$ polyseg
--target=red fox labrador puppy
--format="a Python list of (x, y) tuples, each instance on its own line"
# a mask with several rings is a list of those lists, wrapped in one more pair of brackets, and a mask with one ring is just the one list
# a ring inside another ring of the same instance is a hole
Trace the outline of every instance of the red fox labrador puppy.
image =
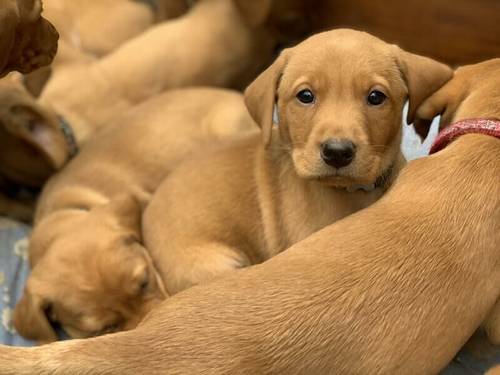
[[(118, 114), (124, 113), (132, 106), (168, 89), (196, 85), (231, 87), (243, 87), (260, 72), (271, 59), (276, 45), (285, 40), (282, 33), (267, 24), (279, 24), (280, 31), (285, 23), (279, 22), (281, 17), (290, 17), (290, 8), (301, 5), (299, 1), (281, 0), (205, 0), (195, 3), (188, 13), (176, 19), (159, 24), (133, 39), (105, 57), (90, 64), (80, 64), (58, 68), (48, 83), (38, 101), (31, 96), (18, 101), (9, 98), (1, 111), (0, 125), (9, 135), (9, 139), (17, 138), (15, 154), (23, 154), (22, 158), (11, 158), (16, 170), (15, 179), (9, 178), (11, 184), (24, 184), (36, 174), (37, 182), (28, 186), (38, 187), (67, 161), (77, 148), (93, 137), (97, 130), (115, 121)], [(13, 92), (9, 89), (0, 88), (0, 97), (11, 97)], [(0, 137), (0, 150), (6, 147), (7, 139)]]
[[(500, 60), (457, 70), (454, 79), (428, 101), (418, 113), (425, 119), (444, 110), (442, 126), (451, 129), (438, 141), (441, 148), (464, 129), (464, 121), (469, 123), (467, 132), (479, 133), (462, 135), (436, 154), (408, 163), (387, 193), (375, 204), (316, 233), (265, 263), (233, 273), (208, 285), (192, 288), (161, 303), (135, 330), (91, 339), (59, 343), (32, 349), (0, 347), (0, 368), (3, 375), (43, 374), (183, 374), (279, 374), (288, 375), (311, 374), (319, 375), (342, 374), (438, 374), (482, 322), (486, 322), (491, 339), (498, 344), (500, 283), (500, 141), (497, 137), (500, 133)], [(488, 123), (467, 122), (477, 117), (489, 119)]]
[(452, 71), (446, 66), (427, 58), (411, 54), (363, 32), (342, 29), (316, 35), (295, 47), (287, 50), (259, 77), (245, 90), (246, 102), (252, 116), (261, 127), (262, 137), (255, 136), (218, 152), (189, 159), (174, 171), (159, 188), (146, 210), (144, 217), (144, 241), (158, 266), (168, 291), (173, 294), (226, 272), (266, 260), (318, 230), (375, 202), (388, 187), (404, 163), (400, 150), (402, 109), (407, 98), (410, 102), (410, 116), (425, 97), (432, 93), (451, 77)]
[(113, 126), (105, 131), (47, 183), (40, 197), (29, 247), (30, 261), (32, 268), (24, 293), (14, 312), (14, 324), (19, 333), (28, 338), (48, 342), (57, 339), (51, 323), (57, 322), (73, 337), (88, 337), (108, 332), (133, 328), (155, 303), (166, 296), (151, 260), (141, 241), (141, 206), (179, 160), (202, 146), (206, 146), (258, 129), (244, 107), (242, 94), (222, 90), (206, 88), (174, 90), (150, 100), (130, 111)]

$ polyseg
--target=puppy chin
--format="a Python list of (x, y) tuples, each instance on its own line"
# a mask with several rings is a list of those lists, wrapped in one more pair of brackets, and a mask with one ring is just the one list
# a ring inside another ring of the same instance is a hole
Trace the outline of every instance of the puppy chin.
[(356, 166), (345, 168), (337, 169), (326, 167), (322, 167), (315, 170), (297, 170), (298, 175), (302, 178), (309, 180), (313, 180), (330, 187), (341, 188), (348, 188), (354, 185), (369, 185), (374, 183), (383, 172), (379, 170), (379, 163), (375, 163), (360, 171)]

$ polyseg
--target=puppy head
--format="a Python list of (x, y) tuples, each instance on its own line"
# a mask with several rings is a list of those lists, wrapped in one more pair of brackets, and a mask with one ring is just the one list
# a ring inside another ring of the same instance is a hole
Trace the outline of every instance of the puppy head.
[(15, 74), (0, 80), (0, 172), (9, 179), (16, 182), (32, 186), (40, 186), (47, 178), (64, 164), (69, 155), (68, 147), (63, 134), (59, 128), (59, 122), (54, 114), (37, 103), (34, 97), (25, 90)]
[(500, 101), (500, 59), (497, 58), (473, 65), (465, 66), (456, 70), (453, 79), (422, 103), (416, 114), (417, 119), (414, 124), (416, 130), (423, 139), (427, 136), (433, 117), (441, 115), (440, 125), (441, 129), (454, 122), (468, 118), (486, 118), (500, 120), (500, 111), (497, 106)]
[(150, 257), (140, 241), (139, 226), (141, 209), (138, 202), (130, 196), (123, 196), (115, 199), (105, 206), (94, 208), (87, 212), (79, 209), (62, 211), (45, 218), (34, 230), (30, 245), (30, 254), (33, 270), (28, 280), (23, 296), (15, 308), (14, 323), (19, 333), (26, 337), (43, 342), (55, 341), (56, 337), (52, 324), (57, 322), (71, 337), (78, 338), (94, 336), (110, 332), (134, 328), (151, 308), (165, 297), (164, 289)]
[[(252, 117), (261, 126), (265, 145), (287, 150), (291, 156), (295, 170), (300, 177), (320, 180), (330, 185), (346, 187), (350, 185), (371, 183), (393, 164), (399, 153), (402, 111), (405, 101), (409, 98), (410, 108), (408, 121), (412, 121), (415, 110), (424, 99), (451, 78), (452, 72), (448, 67), (430, 59), (405, 52), (396, 46), (388, 44), (368, 34), (351, 30), (342, 29), (315, 35), (296, 47), (284, 51), (278, 59), (248, 87), (245, 93), (245, 101)], [(273, 131), (273, 123), (277, 120), (277, 129)]]

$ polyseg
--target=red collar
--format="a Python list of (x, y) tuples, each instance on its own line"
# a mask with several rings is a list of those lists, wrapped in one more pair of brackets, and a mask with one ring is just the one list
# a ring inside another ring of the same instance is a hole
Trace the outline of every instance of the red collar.
[(435, 153), (445, 148), (449, 144), (461, 135), (470, 134), (483, 134), (492, 136), (500, 139), (500, 121), (485, 119), (466, 119), (453, 124), (447, 127), (439, 133), (432, 146), (429, 152), (429, 155)]

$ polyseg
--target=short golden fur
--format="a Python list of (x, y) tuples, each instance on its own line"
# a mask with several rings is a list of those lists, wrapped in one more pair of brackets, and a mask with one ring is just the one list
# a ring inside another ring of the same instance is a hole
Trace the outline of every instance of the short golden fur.
[[(63, 66), (56, 70), (44, 89), (38, 102), (32, 97), (20, 99), (23, 115), (19, 116), (8, 108), (2, 110), (1, 124), (10, 124), (7, 130), (13, 138), (17, 137), (21, 146), (17, 153), (24, 153), (27, 145), (34, 158), (26, 157), (22, 159), (36, 160), (31, 165), (24, 163), (15, 166), (17, 172), (25, 170), (26, 176), (19, 172), (14, 183), (22, 184), (36, 173), (43, 183), (53, 172), (55, 165), (59, 169), (70, 156), (66, 143), (40, 142), (46, 139), (62, 138), (58, 116), (62, 116), (71, 125), (78, 145), (82, 146), (100, 129), (115, 121), (117, 116), (125, 112), (132, 106), (158, 94), (164, 90), (195, 85), (231, 87), (244, 87), (271, 59), (276, 44), (285, 40), (283, 36), (273, 29), (269, 29), (268, 24), (278, 22), (280, 17), (276, 12), (288, 17), (287, 9), (297, 5), (298, 1), (270, 0), (255, 0), (250, 3), (246, 0), (204, 0), (198, 2), (182, 17), (156, 25), (99, 60)], [(11, 90), (4, 87), (0, 96), (11, 96)], [(0, 138), (0, 149), (4, 147), (5, 139)], [(7, 100), (9, 107), (16, 104), (14, 100)], [(40, 169), (40, 162), (44, 163)]]
[[(4, 375), (41, 374), (134, 374), (145, 371), (149, 374), (326, 374), (438, 374), (483, 321), (495, 322), (493, 308), (500, 296), (500, 231), (498, 218), (500, 214), (500, 140), (484, 135), (464, 135), (436, 155), (410, 162), (402, 171), (390, 190), (375, 204), (322, 230), (265, 263), (236, 273), (203, 287), (195, 287), (166, 301), (151, 313), (136, 330), (92, 339), (61, 343), (34, 349), (0, 348), (0, 366)], [(500, 98), (486, 80), (476, 79), (488, 71), (490, 80), (499, 84), (498, 61), (460, 69), (454, 79), (424, 105), (422, 115), (429, 119), (426, 107), (444, 110), (450, 122), (482, 115), (475, 107), (467, 107), (467, 98), (480, 98), (475, 103), (490, 117), (500, 121)], [(494, 341), (497, 325), (490, 328), (490, 336)]]
[(53, 341), (57, 338), (49, 322), (59, 322), (72, 337), (84, 337), (133, 328), (152, 306), (166, 296), (150, 258), (142, 243), (141, 224), (142, 205), (167, 173), (174, 167), (177, 161), (201, 147), (211, 145), (225, 139), (258, 130), (246, 111), (241, 94), (219, 89), (194, 89), (174, 90), (150, 100), (130, 111), (113, 126), (105, 131), (62, 170), (47, 183), (39, 200), (29, 248), (30, 262), (33, 269), (23, 295), (14, 312), (14, 325), (23, 336), (43, 342)]
[[(365, 33), (349, 30), (336, 30), (314, 36), (294, 48), (284, 51), (277, 61), (246, 89), (246, 102), (252, 115), (262, 128), (262, 137), (255, 136), (211, 155), (203, 155), (188, 160), (175, 170), (156, 192), (144, 214), (144, 241), (159, 269), (168, 291), (172, 294), (230, 271), (266, 260), (318, 230), (371, 204), (383, 194), (404, 163), (400, 150), (402, 108), (408, 97), (412, 109), (451, 77), (452, 71), (444, 65), (423, 57), (410, 54)], [(353, 142), (357, 151), (350, 165), (337, 168), (324, 162), (321, 155), (322, 143), (345, 138)], [(315, 102), (308, 105), (299, 102), (295, 95), (306, 87), (316, 95)], [(369, 104), (366, 99), (373, 90), (383, 91), (388, 99), (379, 106)], [(381, 175), (386, 181), (368, 192), (354, 187), (374, 184)], [(280, 124), (273, 124), (272, 115), (276, 104)]]

